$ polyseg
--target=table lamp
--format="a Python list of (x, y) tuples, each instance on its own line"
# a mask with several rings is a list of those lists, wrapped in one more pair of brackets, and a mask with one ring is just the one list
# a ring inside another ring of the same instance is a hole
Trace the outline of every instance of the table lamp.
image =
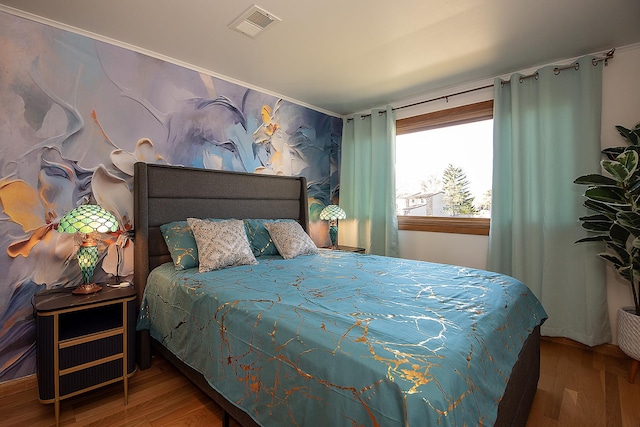
[(103, 288), (99, 285), (91, 282), (96, 264), (98, 260), (98, 245), (96, 233), (105, 233), (118, 231), (118, 223), (115, 217), (109, 212), (98, 205), (88, 204), (79, 206), (65, 214), (61, 219), (58, 226), (58, 231), (66, 233), (79, 233), (82, 237), (82, 243), (78, 249), (77, 257), (82, 276), (82, 284), (75, 288), (71, 293), (78, 294), (89, 294), (97, 292)]
[(339, 219), (345, 219), (346, 215), (345, 211), (337, 205), (327, 205), (321, 212), (319, 216), (321, 220), (330, 220), (329, 224), (330, 226), (329, 231), (332, 247), (334, 250), (337, 246), (338, 226), (337, 224)]

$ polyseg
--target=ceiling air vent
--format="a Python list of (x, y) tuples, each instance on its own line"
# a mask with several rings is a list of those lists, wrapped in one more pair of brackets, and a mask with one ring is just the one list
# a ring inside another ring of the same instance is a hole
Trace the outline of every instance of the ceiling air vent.
[(254, 38), (266, 29), (271, 27), (281, 20), (272, 14), (255, 5), (253, 5), (239, 17), (230, 24), (229, 27), (246, 35), (252, 38)]

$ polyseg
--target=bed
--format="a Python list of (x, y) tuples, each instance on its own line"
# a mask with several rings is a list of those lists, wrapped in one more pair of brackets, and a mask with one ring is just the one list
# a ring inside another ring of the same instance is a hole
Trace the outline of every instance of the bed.
[(186, 218), (293, 220), (309, 231), (309, 214), (305, 179), (136, 163), (134, 183), (135, 225), (135, 284), (140, 305), (138, 362), (142, 370), (150, 366), (152, 349), (163, 355), (243, 426), (298, 425), (310, 426), (461, 425), (525, 426), (539, 377), (539, 327), (547, 315), (525, 286), (509, 277), (480, 270), (322, 249), (315, 254), (286, 259), (276, 255), (255, 258), (258, 263), (200, 273), (194, 268), (177, 271), (159, 227)]

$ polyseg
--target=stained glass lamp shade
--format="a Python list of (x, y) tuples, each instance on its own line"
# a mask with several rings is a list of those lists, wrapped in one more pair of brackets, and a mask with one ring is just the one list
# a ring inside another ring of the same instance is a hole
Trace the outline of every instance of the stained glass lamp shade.
[(105, 233), (118, 231), (118, 223), (115, 217), (109, 212), (98, 205), (86, 204), (88, 205), (82, 205), (70, 211), (61, 218), (58, 227), (58, 232), (71, 233), (79, 233), (83, 235), (83, 242), (80, 246), (77, 253), (77, 257), (82, 276), (82, 285), (75, 289), (73, 293), (80, 294), (84, 294), (96, 292), (100, 290), (101, 286), (91, 283), (95, 267), (98, 260), (98, 248), (95, 233)]
[(329, 232), (332, 245), (332, 248), (336, 248), (337, 244), (338, 227), (337, 223), (339, 219), (345, 219), (346, 215), (345, 211), (337, 205), (328, 205), (321, 211), (320, 216), (321, 220), (330, 220), (329, 226), (330, 224)]

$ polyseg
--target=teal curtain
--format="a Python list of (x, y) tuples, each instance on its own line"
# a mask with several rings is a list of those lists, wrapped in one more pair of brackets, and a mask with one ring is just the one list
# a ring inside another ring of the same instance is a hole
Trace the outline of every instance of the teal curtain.
[(602, 81), (602, 65), (593, 66), (591, 56), (578, 60), (579, 67), (559, 71), (553, 65), (539, 70), (536, 78), (523, 79), (517, 74), (511, 76), (509, 85), (497, 79), (494, 86), (494, 160), (492, 210), (488, 262), (488, 269), (515, 277), (525, 283), (540, 300), (549, 316), (542, 328), (543, 335), (567, 337), (591, 346), (611, 341), (606, 295), (604, 262), (596, 255), (605, 248), (596, 243), (573, 243), (587, 234), (577, 218), (589, 213), (584, 206), (583, 187), (572, 183), (579, 175), (600, 172)]
[(384, 110), (377, 110), (368, 115), (359, 115), (352, 119), (344, 120), (342, 139), (342, 152), (340, 176), (340, 205), (346, 212), (348, 218), (339, 222), (339, 244), (364, 247), (368, 253), (391, 256), (398, 256), (398, 237), (395, 201), (395, 113), (390, 106)]

